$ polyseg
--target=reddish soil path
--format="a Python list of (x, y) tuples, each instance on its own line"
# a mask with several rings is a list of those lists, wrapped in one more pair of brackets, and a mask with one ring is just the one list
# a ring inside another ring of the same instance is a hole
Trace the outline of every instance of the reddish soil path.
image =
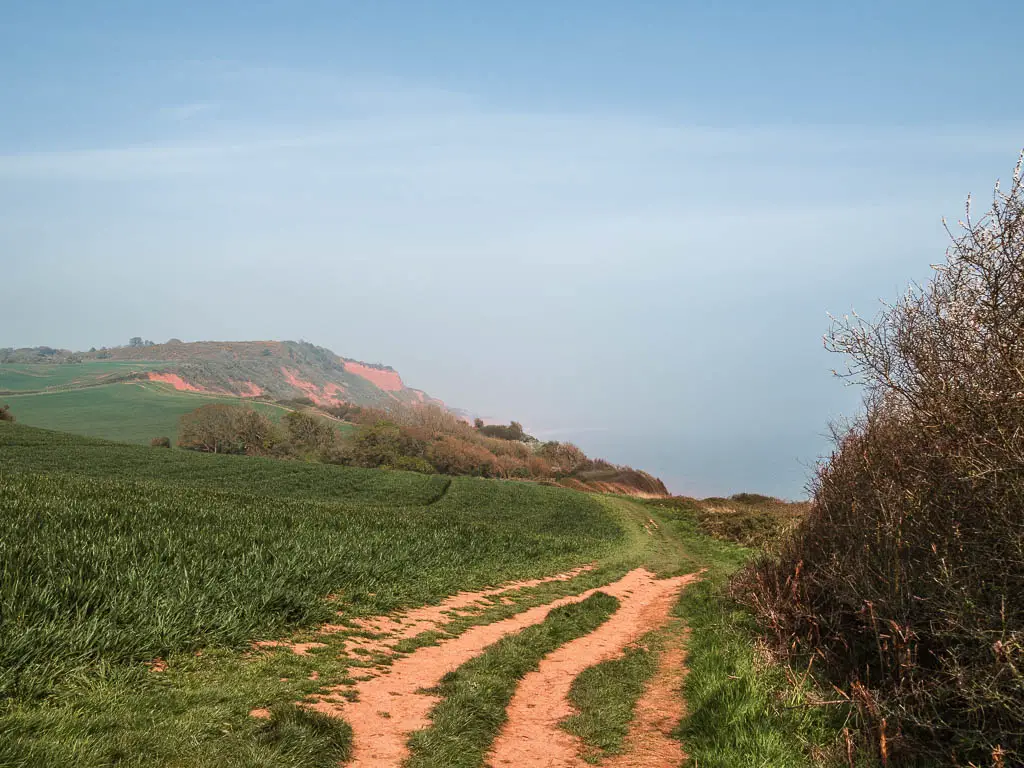
[[(594, 565), (585, 565), (556, 575), (527, 580), (508, 582), (498, 587), (473, 592), (469, 591), (458, 593), (447, 598), (438, 605), (426, 606), (387, 616), (380, 616), (355, 620), (356, 628), (382, 636), (368, 637), (353, 636), (345, 639), (345, 649), (395, 655), (395, 646), (400, 640), (412, 638), (424, 632), (437, 630), (458, 616), (482, 611), (491, 605), (490, 598), (549, 583), (567, 581), (593, 569)], [(325, 646), (318, 642), (295, 642), (280, 640), (261, 640), (253, 643), (254, 648), (265, 649), (284, 647), (289, 648), (297, 655), (307, 655), (310, 649)], [(352, 631), (352, 626), (340, 624), (327, 624), (319, 627), (318, 634), (330, 635)], [(366, 670), (365, 674), (374, 674), (373, 670)]]
[[(571, 684), (583, 670), (620, 655), (626, 646), (667, 623), (671, 609), (680, 590), (700, 575), (696, 574), (657, 581), (648, 571), (637, 569), (622, 580), (601, 590), (620, 599), (620, 608), (611, 618), (592, 633), (566, 644), (546, 657), (537, 670), (527, 675), (520, 684), (508, 708), (508, 721), (493, 746), (487, 762), (496, 768), (582, 768), (588, 765), (579, 756), (580, 747), (578, 739), (559, 728), (559, 723), (573, 713), (567, 697)], [(651, 762), (650, 766), (660, 766), (665, 763)]]
[[(346, 639), (346, 650), (357, 648), (372, 652), (392, 653), (398, 641), (412, 638), (424, 632), (436, 630), (453, 619), (459, 614), (470, 614), (484, 609), (492, 604), (488, 599), (548, 583), (567, 581), (593, 569), (594, 565), (587, 565), (553, 576), (507, 583), (499, 587), (473, 592), (462, 592), (452, 596), (435, 606), (426, 606), (391, 616), (380, 616), (356, 621), (360, 629), (384, 635), (380, 638), (351, 637)], [(339, 625), (326, 625), (320, 631), (328, 633), (349, 631), (350, 627)]]
[(681, 690), (685, 672), (685, 648), (686, 632), (672, 635), (660, 656), (658, 670), (642, 696), (637, 702), (629, 732), (625, 741), (624, 753), (603, 762), (604, 768), (673, 768), (682, 765), (685, 755), (680, 742), (670, 735), (685, 714)]
[[(406, 742), (410, 734), (429, 725), (428, 714), (439, 698), (420, 691), (435, 687), (444, 675), (454, 670), (506, 635), (541, 622), (553, 608), (585, 599), (599, 589), (591, 589), (578, 595), (561, 598), (494, 623), (472, 627), (457, 637), (433, 646), (427, 646), (397, 660), (377, 676), (356, 683), (357, 702), (348, 702), (342, 694), (352, 690), (340, 685), (310, 707), (330, 715), (344, 718), (353, 728), (353, 759), (349, 765), (361, 768), (398, 768), (408, 755)], [(611, 624), (618, 628), (610, 635), (601, 635), (602, 651), (587, 654), (599, 660), (619, 652), (624, 645), (649, 630), (648, 613), (653, 621), (667, 612), (673, 597), (692, 576), (658, 581), (645, 569), (635, 569), (618, 581), (599, 590), (620, 598), (621, 608), (604, 626)], [(530, 737), (538, 739), (540, 751), (545, 751), (546, 733), (535, 732)], [(577, 644), (587, 642), (587, 638), (570, 643), (575, 653), (584, 652)], [(644, 607), (652, 603), (658, 607), (652, 612)], [(626, 618), (616, 620), (625, 611)], [(568, 690), (570, 677), (562, 693)], [(594, 639), (600, 630), (589, 636)]]

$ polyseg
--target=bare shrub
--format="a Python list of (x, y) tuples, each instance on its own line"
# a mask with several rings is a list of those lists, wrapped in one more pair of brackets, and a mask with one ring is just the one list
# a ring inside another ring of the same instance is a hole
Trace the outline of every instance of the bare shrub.
[(13, 422), (15, 421), (15, 418), (11, 412), (9, 405), (5, 404), (2, 406), (0, 406), (0, 421)]
[(180, 448), (205, 452), (257, 455), (271, 454), (282, 440), (277, 426), (266, 416), (250, 408), (219, 404), (209, 404), (183, 415), (180, 420), (178, 444)]
[(474, 443), (451, 436), (446, 436), (431, 444), (427, 452), (427, 459), (441, 474), (464, 475), (473, 475), (485, 477), (494, 477), (500, 474), (497, 458), (484, 448)]
[(965, 765), (1024, 764), (1024, 189), (1019, 162), (1009, 191), (998, 189), (989, 212), (975, 221), (970, 207), (930, 283), (914, 288), (870, 322), (856, 316), (835, 321), (826, 346), (849, 357), (848, 373), (866, 387), (865, 414), (836, 433), (836, 448), (813, 482), (813, 509), (779, 556), (763, 559), (742, 575), (735, 594), (751, 604), (782, 648), (818, 658), (819, 667), (856, 702), (874, 743), (889, 764)]
[(305, 454), (319, 454), (323, 452), (331, 452), (338, 435), (330, 424), (325, 423), (322, 419), (301, 411), (289, 411), (283, 418), (283, 423), (289, 448), (295, 452)]
[(584, 452), (573, 443), (552, 441), (543, 444), (538, 453), (550, 462), (556, 475), (570, 475), (585, 464), (588, 460)]

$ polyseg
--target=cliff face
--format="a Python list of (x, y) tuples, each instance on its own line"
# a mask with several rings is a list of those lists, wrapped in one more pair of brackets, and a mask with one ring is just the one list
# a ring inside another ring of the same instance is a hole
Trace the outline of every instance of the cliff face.
[(228, 394), (241, 397), (267, 397), (274, 399), (308, 398), (319, 405), (328, 406), (346, 402), (361, 405), (383, 406), (390, 402), (444, 404), (420, 391), (406, 386), (397, 371), (389, 367), (344, 358), (325, 348), (304, 342), (281, 341), (203, 342), (184, 343), (175, 341), (164, 344), (122, 347), (76, 355), (83, 360), (137, 361), (144, 369), (146, 363), (158, 364), (147, 374), (149, 379), (166, 383), (180, 390)]

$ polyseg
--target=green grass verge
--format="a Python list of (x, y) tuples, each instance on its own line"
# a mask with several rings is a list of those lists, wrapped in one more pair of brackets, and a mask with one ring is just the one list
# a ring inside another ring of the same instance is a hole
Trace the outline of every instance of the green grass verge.
[(757, 632), (751, 615), (724, 594), (724, 579), (720, 572), (690, 587), (682, 594), (676, 612), (691, 628), (687, 662), (689, 671), (683, 688), (688, 714), (677, 732), (693, 765), (702, 768), (747, 768), (754, 766), (789, 768), (845, 764), (838, 761), (838, 737), (846, 712), (842, 707), (810, 706), (808, 695), (815, 681), (809, 679), (802, 690), (789, 682), (780, 667), (758, 658), (753, 645)]
[[(686, 505), (665, 505), (655, 501), (642, 506), (695, 563), (706, 569), (704, 579), (685, 588), (673, 613), (692, 631), (686, 647), (688, 672), (684, 686), (687, 716), (676, 732), (694, 768), (745, 768), (758, 765), (767, 768), (799, 768), (805, 766), (846, 765), (839, 761), (837, 743), (847, 713), (843, 707), (811, 705), (811, 701), (833, 698), (815, 687), (817, 681), (807, 677), (802, 688), (793, 686), (782, 668), (759, 656), (755, 649), (758, 633), (753, 617), (726, 593), (727, 578), (745, 563), (753, 552), (730, 541), (708, 537), (703, 518)], [(609, 701), (625, 694), (606, 692)], [(621, 729), (622, 713), (616, 727)]]
[(582, 602), (553, 609), (543, 622), (506, 637), (443, 679), (437, 690), (442, 700), (431, 713), (432, 726), (414, 734), (410, 741), (411, 756), (406, 764), (410, 768), (474, 768), (483, 765), (484, 757), (506, 718), (505, 710), (521, 678), (536, 668), (543, 657), (567, 642), (592, 632), (618, 608), (618, 600), (599, 591)]
[(626, 651), (622, 656), (591, 667), (579, 675), (570, 688), (569, 699), (578, 712), (561, 723), (566, 731), (580, 738), (585, 748), (584, 759), (595, 763), (606, 757), (621, 753), (637, 701), (642, 694), (647, 681), (657, 672), (659, 636), (652, 632)]

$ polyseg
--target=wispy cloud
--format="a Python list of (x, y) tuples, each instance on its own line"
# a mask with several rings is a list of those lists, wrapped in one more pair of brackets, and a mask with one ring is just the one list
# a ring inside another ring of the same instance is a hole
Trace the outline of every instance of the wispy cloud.
[(191, 103), (161, 107), (158, 111), (159, 116), (169, 120), (181, 122), (189, 121), (202, 115), (216, 111), (219, 106), (217, 103), (209, 102), (195, 102)]

